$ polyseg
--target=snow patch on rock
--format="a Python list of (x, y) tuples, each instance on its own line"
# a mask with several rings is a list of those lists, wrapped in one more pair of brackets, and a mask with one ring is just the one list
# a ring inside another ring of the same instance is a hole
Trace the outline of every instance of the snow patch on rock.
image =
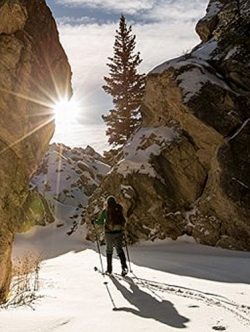
[(150, 158), (154, 155), (155, 156), (160, 155), (161, 151), (168, 145), (179, 137), (179, 136), (175, 129), (167, 127), (163, 127), (153, 128), (148, 127), (139, 129), (135, 134), (128, 142), (123, 149), (124, 160), (123, 158), (116, 167), (116, 172), (124, 176), (125, 177), (129, 174), (137, 172), (141, 174), (145, 174), (151, 177), (159, 177), (150, 162)]
[(209, 3), (207, 10), (206, 17), (208, 19), (210, 19), (215, 16), (219, 13), (223, 5), (222, 4), (222, 3), (216, 0), (214, 1)]
[(193, 53), (192, 51), (192, 57), (196, 57), (198, 59), (204, 60), (206, 61), (210, 59), (212, 54), (216, 49), (218, 46), (217, 42), (214, 38), (205, 43), (201, 44)]
[(233, 47), (235, 48), (230, 49), (225, 58), (225, 60), (227, 60), (234, 56), (239, 51), (237, 46)]
[(229, 86), (223, 80), (223, 79), (211, 73), (205, 69), (203, 68), (195, 67), (193, 69), (185, 72), (184, 72), (176, 77), (180, 81), (179, 86), (182, 88), (184, 97), (184, 102), (186, 103), (202, 89), (205, 84), (209, 82), (214, 85), (216, 85), (228, 91), (233, 92)]

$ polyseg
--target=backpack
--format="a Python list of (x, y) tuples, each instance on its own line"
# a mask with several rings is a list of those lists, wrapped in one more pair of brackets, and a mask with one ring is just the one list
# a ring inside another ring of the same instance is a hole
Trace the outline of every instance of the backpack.
[(123, 214), (123, 209), (121, 205), (120, 204), (116, 204), (115, 208), (112, 211), (112, 213), (107, 212), (106, 229), (110, 231), (118, 231), (123, 230), (126, 220)]

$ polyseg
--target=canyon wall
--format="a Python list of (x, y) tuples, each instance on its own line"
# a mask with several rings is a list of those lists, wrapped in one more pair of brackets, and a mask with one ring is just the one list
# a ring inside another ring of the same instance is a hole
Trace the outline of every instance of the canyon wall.
[(54, 132), (54, 123), (52, 109), (54, 102), (62, 97), (70, 97), (72, 93), (71, 84), (71, 70), (67, 58), (59, 40), (57, 28), (51, 13), (44, 0), (31, 0), (27, 1), (21, 0), (0, 0), (0, 7), (0, 184), (0, 302), (5, 300), (10, 282), (11, 268), (11, 249), (14, 233), (22, 228), (22, 223), (26, 221), (30, 203), (36, 199), (38, 195), (29, 188), (29, 180), (36, 169), (48, 147), (49, 142)]

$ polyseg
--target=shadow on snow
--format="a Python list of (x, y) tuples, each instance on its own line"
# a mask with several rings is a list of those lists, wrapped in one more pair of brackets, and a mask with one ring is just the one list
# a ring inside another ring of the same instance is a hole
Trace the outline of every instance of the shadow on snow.
[(158, 300), (158, 299), (139, 288), (137, 284), (131, 278), (127, 277), (124, 280), (129, 284), (130, 290), (129, 290), (118, 281), (115, 277), (111, 277), (111, 279), (116, 288), (120, 291), (123, 296), (132, 306), (136, 307), (136, 309), (128, 307), (121, 307), (115, 308), (115, 311), (123, 311), (128, 312), (134, 314), (143, 318), (153, 319), (161, 323), (177, 328), (186, 328), (185, 324), (190, 320), (185, 317), (180, 315), (171, 302), (163, 299)]

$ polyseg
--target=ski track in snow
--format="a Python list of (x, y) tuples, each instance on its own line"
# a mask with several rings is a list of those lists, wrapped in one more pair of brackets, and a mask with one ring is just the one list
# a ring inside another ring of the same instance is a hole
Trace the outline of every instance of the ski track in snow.
[[(115, 278), (120, 281), (124, 281), (124, 280), (130, 284), (133, 283), (140, 287), (146, 289), (154, 295), (159, 300), (166, 300), (168, 297), (163, 295), (169, 294), (177, 296), (185, 299), (189, 299), (197, 301), (202, 303), (208, 306), (214, 306), (225, 310), (237, 318), (239, 322), (246, 326), (250, 326), (250, 306), (239, 304), (223, 296), (215, 294), (203, 292), (196, 290), (169, 284), (163, 283), (142, 278), (138, 276), (131, 271), (127, 276), (124, 277), (119, 274), (115, 273), (107, 277), (111, 278)], [(102, 271), (98, 268), (94, 267), (95, 271), (102, 274)], [(104, 284), (109, 284), (105, 278)], [(214, 329), (216, 330), (216, 326)]]
[[(173, 294), (177, 296), (194, 300), (200, 301), (208, 305), (216, 306), (224, 309), (228, 311), (238, 318), (243, 323), (250, 326), (250, 307), (248, 306), (238, 304), (235, 302), (228, 299), (222, 299), (220, 295), (210, 294), (205, 293), (197, 291), (192, 289), (188, 289), (181, 287), (152, 281), (145, 279), (140, 278), (134, 275), (130, 278), (142, 287), (147, 289), (152, 292), (152, 289), (159, 292)], [(123, 278), (116, 275), (120, 280)]]

